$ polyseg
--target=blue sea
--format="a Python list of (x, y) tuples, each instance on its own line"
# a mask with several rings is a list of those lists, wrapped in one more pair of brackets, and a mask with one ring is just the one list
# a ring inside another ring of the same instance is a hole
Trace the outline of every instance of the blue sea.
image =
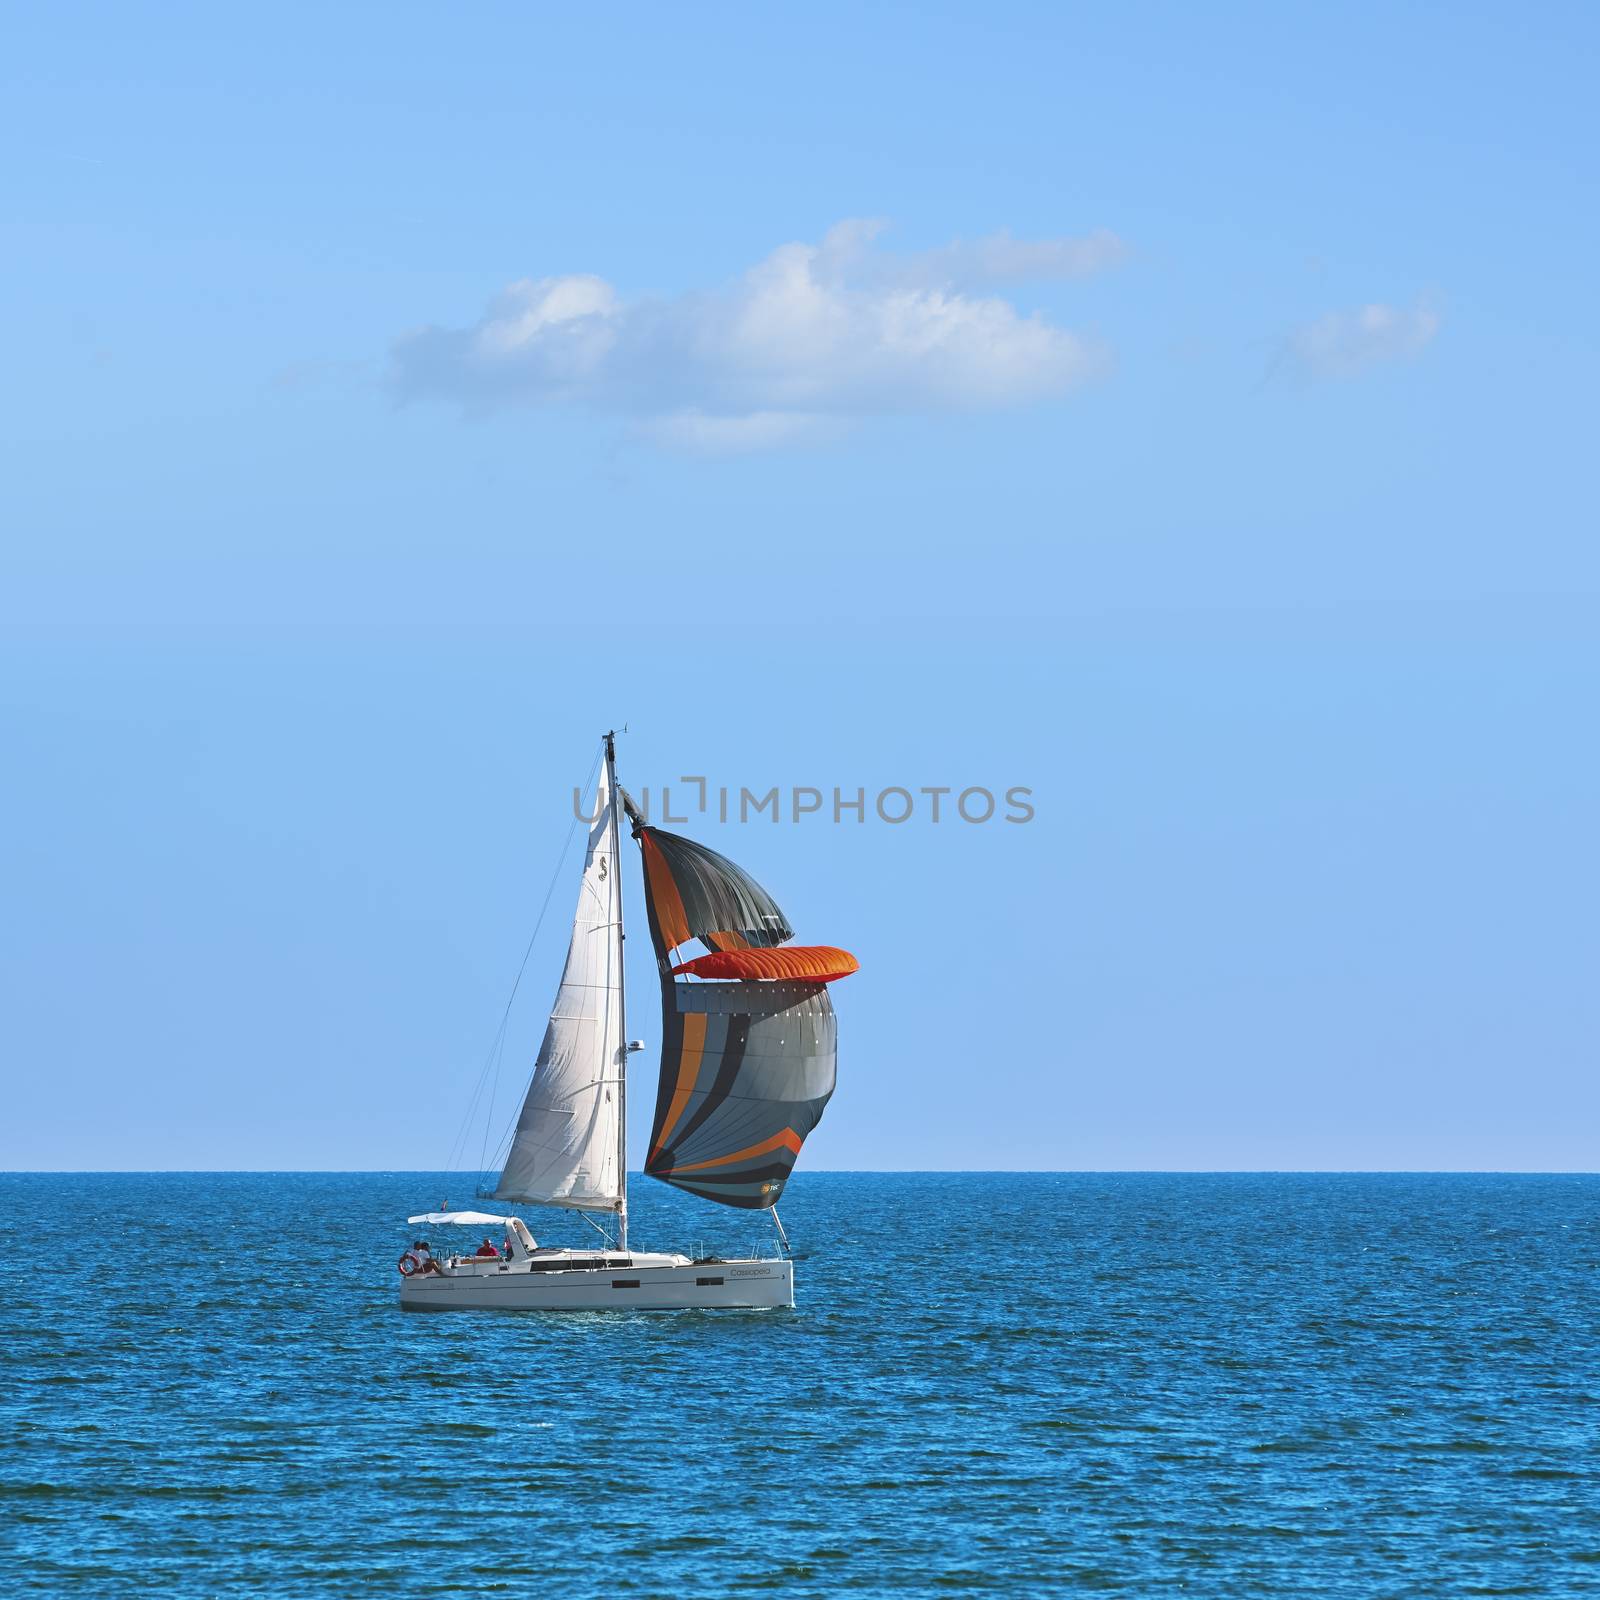
[[(12, 1175), (2, 1177), (4, 1386), (0, 1396), (0, 1589), (7, 1595), (795, 1595), (1563, 1596), (1600, 1594), (1600, 1179), (1592, 1176), (831, 1174), (799, 1172), (782, 1206), (799, 1262), (793, 1312), (403, 1315), (394, 1271), (409, 1211), (473, 1200), (459, 1180), (418, 1174)], [(637, 1181), (634, 1244), (728, 1250), (766, 1236), (764, 1222)], [(529, 1215), (544, 1243), (582, 1242), (582, 1222)]]

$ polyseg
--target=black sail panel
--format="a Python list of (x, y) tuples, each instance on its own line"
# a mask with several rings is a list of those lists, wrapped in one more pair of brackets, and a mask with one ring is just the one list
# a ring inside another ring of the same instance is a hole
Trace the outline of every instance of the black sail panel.
[(836, 1041), (835, 1016), (825, 985), (795, 982), (678, 982), (663, 980), (664, 1030), (661, 1073), (646, 1174), (707, 1198), (745, 1209), (769, 1208), (778, 1200), (804, 1141), (820, 1119), (835, 1084)]
[(695, 937), (713, 950), (775, 946), (793, 938), (793, 929), (769, 893), (735, 862), (687, 838), (647, 826), (635, 827), (644, 856), (647, 890), (652, 912), (652, 931), (657, 937), (660, 955)]

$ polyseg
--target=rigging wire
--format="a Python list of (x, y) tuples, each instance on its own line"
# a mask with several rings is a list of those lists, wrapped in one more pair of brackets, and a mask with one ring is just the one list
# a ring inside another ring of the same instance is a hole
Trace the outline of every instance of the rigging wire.
[(616, 1248), (611, 1236), (604, 1227), (585, 1211), (573, 1211), (573, 1214), (578, 1216), (598, 1232), (609, 1248)]
[[(458, 1172), (457, 1159), (464, 1159), (466, 1141), (486, 1088), (492, 1079), (485, 1121), (479, 1171), (484, 1172), (483, 1160), (487, 1155), (487, 1146), (512, 1008), (568, 855), (580, 819), (574, 816), (569, 826), (499, 1022), (450, 1152), (445, 1170), (450, 1173)], [(597, 752), (582, 786), (582, 793), (586, 794), (597, 773), (604, 745)]]

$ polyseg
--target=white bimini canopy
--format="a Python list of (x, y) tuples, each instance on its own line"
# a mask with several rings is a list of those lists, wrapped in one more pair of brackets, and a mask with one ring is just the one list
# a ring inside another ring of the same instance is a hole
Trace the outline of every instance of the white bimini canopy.
[(424, 1223), (446, 1225), (480, 1226), (491, 1225), (505, 1226), (511, 1223), (511, 1217), (475, 1211), (436, 1211), (412, 1216), (406, 1219), (408, 1224)]

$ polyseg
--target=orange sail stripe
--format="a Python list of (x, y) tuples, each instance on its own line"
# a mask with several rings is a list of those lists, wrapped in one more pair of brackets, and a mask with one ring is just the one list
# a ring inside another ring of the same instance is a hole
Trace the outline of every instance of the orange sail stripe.
[(713, 980), (795, 980), (809, 982), (831, 982), (859, 971), (859, 962), (852, 954), (836, 947), (820, 946), (788, 946), (776, 948), (746, 948), (721, 951), (691, 959), (672, 968), (673, 974), (688, 974)]
[(692, 1013), (684, 1016), (682, 1054), (672, 1100), (662, 1125), (661, 1133), (651, 1152), (652, 1160), (659, 1154), (679, 1122), (693, 1089), (701, 1062), (708, 1018), (705, 1014)]
[(797, 1156), (801, 1150), (802, 1139), (790, 1128), (786, 1128), (771, 1139), (723, 1157), (706, 1160), (671, 1169), (671, 1176), (729, 1164), (767, 1154), (781, 1148), (787, 1148)]
[(647, 831), (641, 835), (642, 850), (652, 904), (664, 944), (670, 950), (686, 942), (690, 937), (686, 914), (678, 888), (662, 853)]

